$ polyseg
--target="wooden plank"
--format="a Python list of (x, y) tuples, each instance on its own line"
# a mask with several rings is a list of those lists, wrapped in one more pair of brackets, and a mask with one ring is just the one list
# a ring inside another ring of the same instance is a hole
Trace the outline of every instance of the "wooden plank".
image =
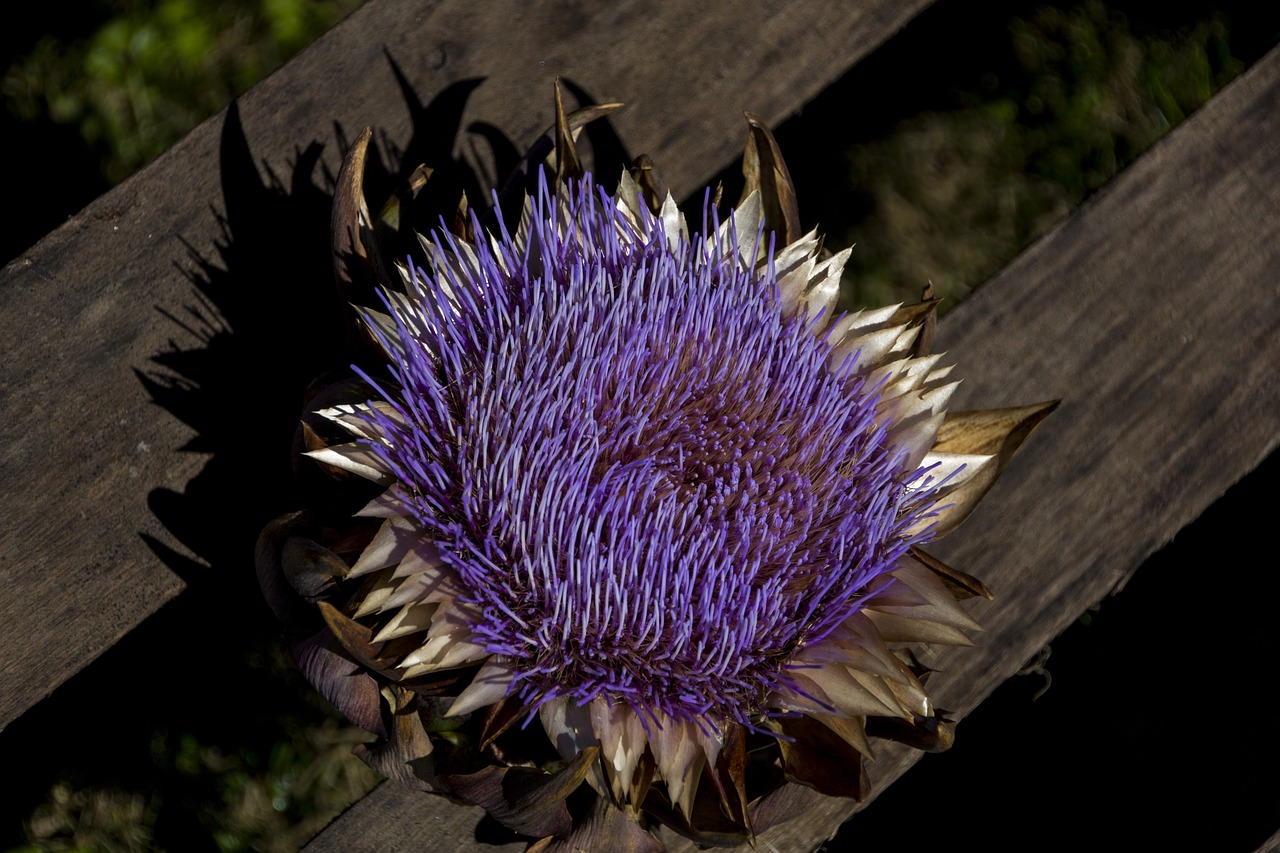
[[(7, 724), (173, 596), (210, 561), (222, 578), (245, 579), (256, 528), (286, 505), (252, 485), (264, 466), (279, 464), (264, 448), (289, 440), (274, 419), (302, 384), (279, 379), (291, 352), (290, 255), (321, 258), (325, 204), (277, 205), (280, 215), (250, 209), (266, 233), (251, 240), (234, 229), (246, 210), (230, 211), (232, 246), (220, 248), (220, 215), (233, 205), (223, 190), (240, 187), (220, 148), (225, 113), (207, 122), (132, 178), (98, 200), (0, 272), (0, 317), (6, 341), (0, 375), (0, 483), (0, 587), (0, 728)], [(633, 152), (661, 154), (664, 176), (673, 187), (696, 187), (733, 158), (745, 140), (744, 107), (776, 124), (930, 3), (866, 0), (853, 7), (813, 0), (686, 7), (649, 0), (627, 0), (591, 7), (575, 2), (373, 0), (238, 102), (248, 172), (256, 161), (285, 176), (310, 142), (324, 143), (323, 166), (334, 174), (341, 152), (333, 140), (335, 123), (351, 137), (365, 124), (376, 124), (385, 142), (404, 149), (415, 129), (387, 57), (393, 57), (423, 104), (476, 78), (488, 78), (469, 97), (460, 127), (485, 121), (522, 146), (549, 124), (551, 83), (559, 75), (584, 87), (593, 99), (623, 98), (631, 103), (614, 124)], [(136, 372), (151, 373), (157, 354), (198, 347), (203, 334), (223, 348), (205, 357), (208, 387), (183, 421), (152, 403)], [(233, 316), (209, 306), (190, 284), (202, 258), (217, 272), (233, 256), (239, 265), (231, 285), (258, 292)], [(192, 334), (170, 318), (192, 325), (203, 312), (215, 331)], [(249, 209), (287, 196), (283, 191), (242, 201)], [(321, 213), (310, 231), (290, 212)], [(245, 275), (253, 263), (276, 275)], [(476, 135), (458, 145), (482, 146)]]
[[(933, 549), (951, 564), (980, 575), (997, 592), (997, 601), (972, 608), (987, 628), (976, 647), (932, 655), (938, 671), (930, 685), (939, 705), (964, 716), (1090, 605), (1106, 596), (1149, 556), (1277, 447), (1280, 433), (1280, 50), (1275, 50), (945, 319), (937, 343), (960, 364), (959, 407), (1005, 405), (1057, 397), (1064, 401), (965, 526)], [(375, 850), (413, 836), (416, 826), (452, 807), (434, 797), (408, 798), (384, 784), (365, 800), (396, 799), (374, 824), (353, 813), (317, 837), (308, 850)], [(799, 817), (762, 835), (755, 849), (814, 850), (854, 811), (847, 803), (813, 794)], [(915, 761), (909, 750), (884, 747), (871, 769), (874, 786), (882, 790)], [(672, 837), (671, 850), (689, 853), (694, 845)], [(458, 812), (456, 832), (466, 834), (469, 815)]]
[[(398, 784), (383, 782), (374, 791), (355, 804), (304, 849), (312, 852), (327, 851), (334, 853), (399, 853), (416, 853), (422, 849), (424, 837), (430, 839), (432, 853), (470, 853), (478, 848), (477, 826), (485, 816), (484, 810), (475, 806), (456, 805)], [(481, 849), (495, 853), (519, 853), (527, 847), (526, 842), (485, 843)], [(403, 831), (384, 833), (379, 829), (384, 826), (396, 827)], [(432, 801), (433, 807), (423, 809), (423, 800)]]

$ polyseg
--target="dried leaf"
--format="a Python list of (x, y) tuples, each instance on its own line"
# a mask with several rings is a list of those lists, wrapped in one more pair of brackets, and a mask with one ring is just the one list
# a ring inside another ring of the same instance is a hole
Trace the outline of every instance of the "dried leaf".
[(742, 197), (743, 201), (754, 191), (759, 190), (762, 200), (765, 229), (777, 233), (776, 249), (780, 249), (798, 239), (802, 233), (795, 187), (779, 148), (771, 132), (756, 116), (748, 111), (745, 115), (750, 127), (749, 135), (743, 158), (743, 171), (745, 183)]
[(290, 651), (299, 670), (313, 687), (352, 723), (382, 738), (388, 734), (383, 720), (378, 682), (342, 651), (341, 646), (328, 630), (316, 633), (291, 646)]
[(862, 800), (869, 792), (869, 783), (863, 766), (862, 755), (830, 728), (809, 717), (801, 716), (794, 718), (778, 718), (771, 723), (785, 738), (778, 741), (785, 775), (789, 781), (808, 786), (826, 795), (844, 797)]
[(255, 548), (255, 569), (264, 597), (273, 612), (281, 622), (289, 623), (294, 617), (299, 603), (297, 594), (286, 578), (282, 564), (282, 555), (285, 543), (295, 534), (312, 529), (315, 517), (308, 511), (300, 511), (284, 515), (268, 523), (259, 535)]
[(867, 732), (870, 736), (894, 740), (923, 751), (932, 752), (940, 752), (949, 749), (954, 742), (955, 722), (946, 718), (946, 712), (938, 709), (929, 717), (915, 717), (913, 722), (897, 718), (885, 718), (873, 717), (867, 719)]
[(909, 552), (912, 556), (941, 579), (948, 590), (960, 600), (979, 596), (993, 601), (994, 596), (982, 581), (974, 577), (949, 566), (934, 556), (917, 547), (912, 547)]
[(331, 217), (331, 234), (335, 277), (339, 293), (339, 302), (344, 312), (349, 344), (356, 344), (357, 329), (363, 327), (355, 321), (352, 305), (380, 305), (376, 295), (380, 283), (388, 280), (374, 231), (372, 219), (364, 196), (363, 183), (368, 148), (372, 135), (372, 129), (365, 127), (347, 152), (337, 178)]
[(564, 801), (581, 783), (598, 754), (598, 747), (588, 747), (578, 754), (573, 761), (554, 774), (548, 774), (532, 768), (491, 766), (470, 774), (442, 774), (440, 778), (452, 793), (487, 810), (491, 816), (512, 830), (533, 837), (568, 834), (573, 829), (573, 822)]
[[(941, 300), (928, 296), (923, 298), (921, 302), (898, 307), (887, 322), (886, 326), (919, 326), (927, 328), (930, 322), (936, 320), (936, 309)], [(922, 346), (918, 336), (913, 345), (911, 355), (916, 358), (928, 353), (929, 349), (928, 345)], [(931, 287), (927, 287), (925, 293), (931, 293)], [(919, 337), (924, 335), (923, 329)]]
[(921, 303), (930, 303), (933, 308), (925, 315), (922, 325), (921, 333), (915, 345), (913, 355), (918, 357), (928, 354), (931, 350), (937, 324), (937, 305), (940, 300), (935, 299), (935, 290), (932, 282), (928, 282), (922, 290)]
[(555, 187), (565, 186), (569, 179), (579, 180), (585, 172), (577, 153), (574, 135), (563, 107), (560, 85), (558, 77), (554, 84), (554, 92), (556, 119), (556, 178)]
[[(543, 133), (530, 148), (515, 170), (505, 180), (499, 193), (499, 206), (504, 210), (509, 202), (523, 198), (530, 169), (546, 160), (556, 149), (556, 144), (560, 130), (557, 123)], [(583, 107), (567, 115), (567, 121), (571, 138), (575, 138), (581, 128), (593, 121), (603, 117), (621, 107), (622, 103), (613, 102)]]
[(508, 696), (499, 702), (491, 706), (486, 710), (483, 724), (480, 734), (480, 748), (485, 749), (513, 725), (527, 715), (527, 708), (515, 697)]
[(1057, 400), (1023, 407), (989, 410), (948, 412), (938, 431), (935, 445), (926, 460), (945, 458), (950, 455), (987, 456), (988, 462), (959, 475), (955, 487), (944, 486), (937, 495), (935, 516), (920, 523), (933, 525), (935, 538), (945, 535), (960, 525), (976, 508), (1014, 454), (1029, 435), (1058, 405)]
[(949, 412), (939, 431), (935, 450), (943, 452), (993, 455), (997, 457), (997, 475), (1035, 428), (1058, 407), (1060, 401), (1049, 401), (1033, 405), (998, 409)]
[(407, 181), (388, 199), (380, 212), (375, 224), (379, 236), (394, 234), (400, 230), (404, 208), (415, 199), (428, 184), (434, 170), (421, 163), (411, 174)]
[(584, 851), (607, 851), (611, 853), (665, 853), (665, 848), (659, 839), (630, 817), (603, 798), (598, 797), (588, 815), (577, 823), (572, 833), (566, 838), (545, 839), (529, 848), (529, 853), (580, 853)]
[(745, 757), (746, 735), (742, 726), (734, 723), (727, 723), (724, 728), (723, 746), (712, 765), (707, 768), (707, 774), (714, 790), (718, 794), (720, 806), (724, 814), (734, 826), (739, 827), (749, 838), (753, 836), (749, 815), (745, 786)]
[(666, 795), (656, 787), (651, 788), (644, 803), (645, 813), (702, 847), (735, 847), (749, 841), (751, 836), (741, 824), (731, 821), (725, 814), (719, 802), (719, 795), (707, 785), (699, 785), (689, 817), (674, 807)]
[(412, 692), (389, 684), (382, 689), (387, 736), (385, 740), (372, 744), (358, 744), (353, 752), (374, 770), (391, 779), (427, 791), (437, 790), (439, 786), (433, 775), (432, 743), (424, 727), (416, 706), (416, 698)]
[(753, 827), (757, 833), (762, 833), (774, 826), (791, 819), (804, 816), (806, 808), (812, 805), (812, 795), (807, 787), (796, 783), (786, 782), (751, 803), (750, 814)]
[(280, 557), (283, 574), (293, 588), (308, 601), (314, 602), (334, 591), (336, 581), (347, 574), (347, 565), (333, 552), (309, 538), (302, 536), (291, 536), (285, 543)]
[(664, 202), (669, 194), (669, 190), (657, 171), (649, 155), (641, 155), (635, 159), (631, 172), (631, 176), (641, 191), (647, 207), (653, 215), (658, 215)]
[(317, 605), (325, 622), (342, 647), (359, 663), (391, 680), (396, 680), (399, 675), (395, 668), (395, 658), (383, 656), (384, 643), (374, 643), (371, 629), (347, 617), (328, 602), (320, 601)]

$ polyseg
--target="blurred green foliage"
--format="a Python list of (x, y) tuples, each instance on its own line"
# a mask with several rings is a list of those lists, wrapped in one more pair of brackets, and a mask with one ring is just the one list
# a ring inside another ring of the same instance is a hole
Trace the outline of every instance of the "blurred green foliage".
[(851, 305), (911, 301), (930, 280), (951, 305), (998, 270), (1244, 69), (1231, 52), (1226, 19), (1214, 12), (1188, 25), (1136, 34), (1125, 14), (1097, 0), (1074, 5), (1044, 6), (1009, 21), (1007, 40), (967, 90), (957, 91), (952, 109), (927, 111), (905, 118), (884, 136), (849, 150), (846, 193), (863, 197), (864, 217), (832, 227), (832, 245), (858, 244), (846, 269), (846, 297)]
[(112, 17), (87, 39), (67, 42), (57, 35), (47, 35), (7, 69), (0, 87), (9, 110), (29, 120), (44, 116), (75, 127), (100, 159), (100, 169), (111, 183), (117, 182), (176, 142), (182, 135), (274, 69), (360, 4), (359, 0), (116, 0)]
[[(275, 853), (297, 850), (346, 807), (371, 789), (378, 778), (351, 750), (369, 735), (345, 722), (298, 674), (280, 644), (278, 627), (271, 621), (244, 620), (245, 632), (226, 642), (226, 657), (209, 688), (220, 693), (197, 707), (171, 689), (154, 691), (172, 700), (172, 707), (142, 698), (132, 684), (115, 685), (135, 702), (145, 701), (152, 713), (126, 720), (97, 716), (104, 729), (84, 732), (89, 744), (77, 758), (90, 766), (58, 775), (43, 801), (23, 820), (25, 841), (8, 853), (70, 853), (74, 851), (263, 851)], [(226, 705), (242, 706), (239, 713), (227, 715)], [(98, 742), (105, 731), (114, 743)]]

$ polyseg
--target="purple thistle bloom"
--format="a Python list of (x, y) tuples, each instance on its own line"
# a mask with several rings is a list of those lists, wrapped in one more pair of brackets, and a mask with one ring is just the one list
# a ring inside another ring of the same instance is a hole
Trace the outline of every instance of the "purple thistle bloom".
[(854, 371), (856, 352), (835, 365), (825, 316), (784, 315), (774, 263), (744, 264), (739, 240), (759, 242), (761, 233), (675, 240), (646, 210), (637, 221), (586, 177), (556, 200), (543, 185), (516, 238), (506, 230), (468, 250), (449, 235), (433, 237), (434, 269), (411, 267), (409, 300), (388, 297), (397, 337), (382, 343), (394, 353), (392, 411), (370, 415), (384, 439), (372, 448), (408, 494), (404, 504), (464, 588), (457, 601), (471, 610), (471, 639), (514, 669), (513, 687), (529, 709), (565, 695), (581, 706), (602, 694), (648, 717), (732, 719), (749, 727), (775, 689), (788, 684), (792, 655), (849, 619), (872, 586), (927, 534), (919, 530), (929, 491), (912, 490), (921, 476), (887, 437), (887, 424), (877, 416), (880, 383)]
[[(744, 169), (750, 189), (725, 223), (705, 204), (702, 235), (690, 236), (673, 200), (644, 196), (628, 173), (612, 198), (585, 176), (529, 198), (514, 234), (501, 220), (487, 233), (473, 214), (467, 240), (441, 230), (422, 241), (427, 263), (402, 268), (403, 286), (381, 289), (385, 310), (358, 309), (389, 370), (325, 388), (303, 434), (308, 456), (330, 470), (357, 474), (384, 488), (351, 522), (291, 513), (268, 526), (259, 542), (259, 574), (284, 618), (303, 612), (286, 590), (318, 604), (324, 630), (298, 619), (295, 658), (325, 696), (378, 739), (361, 754), (380, 773), (481, 805), (515, 831), (571, 848), (661, 850), (648, 822), (656, 820), (708, 846), (739, 842), (786, 814), (794, 782), (833, 796), (863, 798), (870, 733), (937, 750), (950, 744), (953, 724), (932, 703), (913, 646), (966, 643), (977, 626), (958, 599), (989, 594), (981, 583), (919, 549), (962, 523), (1051, 405), (948, 413), (955, 382), (927, 349), (933, 302), (834, 315), (846, 251), (827, 256), (815, 231), (800, 237), (792, 189), (770, 133), (752, 118)], [(360, 182), (367, 130), (347, 157), (334, 208), (339, 258), (377, 256)], [(572, 120), (557, 109), (557, 147), (572, 146)]]

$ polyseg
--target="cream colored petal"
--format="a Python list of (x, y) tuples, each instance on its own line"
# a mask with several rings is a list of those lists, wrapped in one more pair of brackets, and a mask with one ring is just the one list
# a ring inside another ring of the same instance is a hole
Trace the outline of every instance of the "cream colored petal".
[(408, 552), (402, 555), (393, 572), (393, 578), (403, 578), (424, 573), (434, 573), (456, 579), (456, 573), (444, 566), (437, 543), (428, 536), (422, 536)]
[(802, 303), (804, 292), (808, 285), (816, 262), (814, 258), (810, 257), (801, 262), (793, 269), (777, 278), (780, 302), (780, 311), (783, 317), (791, 317), (798, 311)]
[(688, 241), (688, 232), (686, 223), (671, 194), (669, 192), (660, 210), (659, 215), (667, 240), (668, 246), (672, 247)]
[(883, 599), (868, 601), (863, 610), (874, 619), (881, 614), (889, 614), (916, 619), (922, 619), (964, 631), (980, 631), (981, 627), (968, 613), (947, 588), (940, 578), (912, 555), (908, 554), (902, 558), (892, 573), (894, 577), (925, 598), (927, 603), (915, 605), (888, 603)]
[(930, 371), (921, 387), (924, 389), (937, 387), (945, 382), (954, 369), (955, 364), (948, 364)]
[[(988, 455), (949, 453), (940, 453), (935, 450), (927, 454), (922, 462), (921, 469), (928, 469), (928, 476), (932, 481), (950, 486), (954, 486), (972, 479), (977, 476), (983, 476), (983, 467), (994, 467), (995, 457)], [(946, 503), (945, 499), (939, 503)]]
[(912, 677), (905, 681), (888, 681), (884, 682), (888, 689), (893, 693), (895, 700), (914, 715), (921, 718), (927, 718), (931, 716), (934, 710), (932, 703), (926, 691), (917, 679)]
[(884, 328), (888, 322), (902, 305), (898, 304), (876, 309), (867, 309), (856, 311), (846, 315), (833, 325), (829, 340), (834, 345)]
[(360, 320), (370, 333), (370, 337), (377, 343), (384, 357), (391, 363), (401, 363), (404, 359), (404, 354), (395, 320), (387, 313), (363, 306), (354, 306)]
[(352, 567), (349, 577), (358, 577), (399, 563), (417, 545), (427, 538), (412, 520), (402, 517), (394, 517), (386, 520)]
[(955, 601), (954, 597), (939, 577), (924, 563), (909, 552), (898, 561), (891, 573), (896, 580), (905, 584), (922, 595), (931, 603), (940, 604)]
[(469, 610), (453, 601), (447, 601), (439, 604), (432, 616), (431, 623), (423, 644), (400, 661), (398, 667), (405, 670), (405, 678), (436, 671), (455, 668), (483, 659), (489, 655), (484, 647), (471, 642)]
[(366, 442), (350, 442), (303, 453), (321, 462), (339, 468), (383, 485), (390, 485), (395, 478), (385, 469), (383, 461), (374, 454)]
[(638, 228), (643, 220), (643, 212), (644, 203), (641, 194), (641, 190), (628, 169), (623, 169), (615, 195), (615, 203), (626, 219), (633, 227)]
[(724, 744), (724, 731), (723, 726), (717, 727), (709, 720), (702, 720), (700, 726), (698, 722), (694, 722), (694, 736), (700, 745), (709, 765), (715, 765)]
[[(872, 695), (887, 708), (899, 708), (899, 714), (905, 718), (910, 716), (912, 709), (911, 705), (906, 705), (899, 701), (898, 692), (888, 680), (883, 677), (860, 670), (840, 666), (837, 670), (842, 675), (847, 675), (855, 681), (865, 690)], [(909, 691), (903, 691), (908, 695), (915, 699), (915, 695)], [(898, 684), (899, 688), (905, 687)]]
[(375, 411), (401, 425), (404, 423), (402, 416), (391, 404), (383, 401), (378, 401), (372, 404), (345, 404), (320, 410), (316, 413), (337, 424), (354, 436), (374, 442), (385, 442), (385, 432), (375, 423), (368, 420), (371, 413)]
[(434, 603), (412, 603), (402, 607), (392, 618), (373, 638), (374, 642), (383, 642), (400, 637), (427, 630), (430, 625), (432, 616), (438, 605)]
[(798, 712), (814, 717), (827, 716), (838, 713), (834, 703), (826, 694), (806, 673), (813, 671), (809, 668), (793, 670), (787, 673), (787, 678), (794, 683), (795, 687), (783, 686), (776, 689), (770, 696), (769, 705), (779, 710)]
[(861, 684), (844, 668), (834, 664), (820, 667), (790, 670), (786, 677), (794, 682), (796, 689), (780, 688), (771, 696), (772, 704), (782, 709), (797, 711), (813, 717), (840, 715), (848, 717), (873, 715), (880, 716), (902, 716), (902, 710), (895, 705), (887, 705)]
[[(417, 282), (414, 270), (402, 261), (397, 261), (394, 265), (395, 269), (401, 280), (402, 290), (409, 292), (413, 291), (417, 285)], [(421, 234), (417, 235), (420, 242), (424, 239)]]
[(924, 595), (897, 578), (892, 578), (892, 582), (879, 589), (872, 595), (867, 596), (862, 603), (864, 610), (869, 607), (883, 607), (896, 606), (901, 607), (926, 605), (930, 603), (929, 599)]
[(383, 289), (381, 293), (388, 303), (394, 316), (391, 320), (392, 328), (396, 330), (395, 339), (398, 344), (399, 338), (398, 328), (395, 324), (397, 318), (404, 327), (411, 332), (424, 330), (424, 319), (417, 300), (407, 294), (392, 290)]
[(974, 642), (962, 631), (953, 627), (935, 622), (927, 618), (914, 618), (886, 612), (881, 612), (868, 608), (866, 612), (889, 642), (920, 643), (934, 643), (946, 645), (971, 646)]
[(650, 732), (649, 743), (660, 776), (665, 783), (671, 801), (686, 817), (690, 816), (701, 772), (708, 759), (699, 741), (697, 726), (691, 722), (681, 722), (660, 714), (658, 720), (659, 725)]
[(923, 329), (921, 325), (908, 326), (894, 343), (884, 360), (901, 360), (911, 357), (918, 339)]
[(889, 352), (901, 333), (901, 326), (868, 332), (860, 335), (849, 335), (833, 346), (829, 361), (832, 369), (841, 369), (848, 361), (850, 368), (861, 368), (860, 372), (869, 372), (870, 368), (880, 365), (882, 357)]
[(887, 363), (869, 374), (867, 380), (867, 388), (880, 388), (880, 400), (885, 401), (915, 391), (923, 389), (926, 381), (942, 354), (932, 354), (924, 357), (899, 359)]
[(882, 654), (875, 647), (870, 647), (852, 639), (837, 639), (829, 636), (823, 640), (807, 646), (795, 655), (793, 660), (802, 664), (840, 664), (884, 677), (895, 678), (899, 677), (899, 670), (895, 659), (886, 647)]
[(930, 411), (935, 414), (945, 412), (950, 400), (960, 383), (958, 380), (941, 384), (931, 385), (920, 391), (920, 398), (928, 406)]
[[(930, 472), (929, 476), (938, 478), (947, 473), (947, 467), (951, 467), (951, 475), (946, 484), (938, 493), (927, 513), (929, 517), (923, 518), (907, 532), (913, 533), (933, 526), (935, 538), (943, 536), (956, 528), (972, 513), (998, 476), (998, 459), (993, 456), (979, 456), (939, 453), (935, 451), (924, 458), (921, 463), (926, 466), (933, 460), (944, 464), (937, 472)], [(964, 467), (958, 467), (963, 461)]]
[(480, 282), (485, 280), (485, 276), (481, 274), (481, 265), (478, 255), (470, 243), (462, 239), (456, 239), (452, 245), (446, 245), (449, 261), (452, 267), (459, 275), (462, 281)]
[(716, 241), (720, 252), (727, 254), (732, 246), (732, 240), (736, 237), (738, 245), (738, 254), (741, 262), (749, 268), (754, 266), (757, 239), (760, 235), (760, 225), (762, 216), (761, 197), (757, 191), (750, 193), (734, 211), (730, 219), (722, 222), (716, 236)]
[(409, 574), (399, 575), (400, 567), (391, 576), (398, 585), (379, 607), (380, 613), (411, 603), (443, 603), (453, 601), (464, 591), (454, 571), (444, 566), (429, 565)]
[[(797, 270), (806, 269), (811, 272), (816, 263), (816, 258), (821, 246), (821, 241), (818, 237), (815, 229), (777, 252), (774, 258), (774, 269), (775, 277), (780, 280)], [(807, 273), (802, 280), (801, 288), (807, 283), (808, 277)]]
[(589, 709), (579, 706), (571, 698), (561, 697), (544, 703), (539, 709), (539, 716), (544, 730), (563, 760), (570, 761), (586, 747), (598, 745), (598, 740), (591, 722)]
[(401, 584), (400, 580), (393, 579), (389, 572), (384, 575), (376, 578), (376, 582), (363, 591), (363, 597), (352, 618), (359, 619), (379, 612)]
[(822, 690), (843, 716), (908, 716), (895, 700), (892, 693), (879, 677), (850, 670), (840, 665), (831, 664), (815, 669), (806, 670), (805, 674)]
[[(539, 717), (544, 730), (564, 761), (571, 762), (577, 754), (587, 747), (597, 746), (599, 742), (592, 725), (589, 708), (579, 707), (571, 698), (562, 697), (543, 704), (539, 710)], [(585, 779), (602, 798), (610, 795), (601, 760), (596, 760)]]
[(457, 716), (469, 713), (494, 704), (506, 697), (515, 674), (505, 659), (499, 656), (491, 656), (480, 669), (468, 687), (461, 692), (446, 712), (445, 716)]
[(955, 645), (973, 645), (966, 632), (982, 630), (935, 574), (909, 554), (901, 559), (892, 574), (895, 579), (925, 599), (924, 604), (900, 604), (892, 597), (898, 590), (894, 587), (887, 588), (884, 594), (868, 598), (861, 612), (873, 622), (887, 642), (932, 642)]
[(886, 398), (883, 395), (877, 405), (876, 422), (889, 424), (891, 428), (906, 425), (934, 414), (944, 413), (947, 403), (959, 385), (958, 381), (923, 390)]
[[(903, 470), (913, 471), (918, 469), (934, 444), (937, 432), (946, 416), (940, 412), (910, 422), (897, 424), (891, 428), (886, 438), (886, 443), (902, 454), (899, 464)], [(922, 521), (926, 527), (936, 519), (929, 519), (926, 524)]]
[(637, 767), (648, 741), (648, 735), (638, 716), (626, 703), (619, 701), (611, 702), (603, 697), (598, 697), (590, 703), (590, 714), (593, 727), (601, 746), (601, 760), (606, 768), (614, 797), (618, 803), (634, 803), (635, 797), (632, 788)]
[(875, 760), (870, 742), (865, 732), (865, 717), (852, 717), (824, 716), (813, 718), (834, 732), (853, 748), (869, 759)]
[[(451, 265), (448, 259), (448, 252), (436, 242), (434, 235), (418, 234), (419, 245), (426, 259), (425, 270), (429, 270), (435, 285), (441, 288), (449, 300), (454, 298), (453, 283), (442, 275)], [(427, 280), (424, 276), (413, 275), (405, 292), (415, 294), (418, 302), (424, 298), (427, 287)]]
[(354, 515), (358, 517), (372, 517), (389, 518), (406, 516), (410, 513), (405, 501), (405, 494), (402, 484), (395, 483), (373, 499)]
[(835, 305), (839, 295), (841, 275), (851, 253), (851, 248), (847, 248), (818, 265), (814, 269), (801, 300), (809, 319), (816, 319), (820, 314), (830, 321), (833, 317)]
[[(532, 221), (534, 209), (532, 196), (526, 194), (519, 221), (513, 240), (518, 253), (523, 254), (524, 250), (529, 244), (533, 229)], [(530, 257), (534, 257), (534, 253), (530, 252)]]
[(904, 353), (909, 350), (919, 333), (919, 327), (892, 326), (858, 335), (848, 335), (833, 347), (829, 362), (833, 369), (847, 369), (854, 375), (871, 373), (892, 358), (895, 353)]
[(454, 600), (462, 592), (460, 584), (452, 570), (438, 566), (431, 566), (407, 575), (398, 574), (400, 566), (394, 571), (384, 571), (364, 592), (364, 596), (353, 617), (357, 619), (371, 615), (385, 613), (416, 603), (442, 603)]

